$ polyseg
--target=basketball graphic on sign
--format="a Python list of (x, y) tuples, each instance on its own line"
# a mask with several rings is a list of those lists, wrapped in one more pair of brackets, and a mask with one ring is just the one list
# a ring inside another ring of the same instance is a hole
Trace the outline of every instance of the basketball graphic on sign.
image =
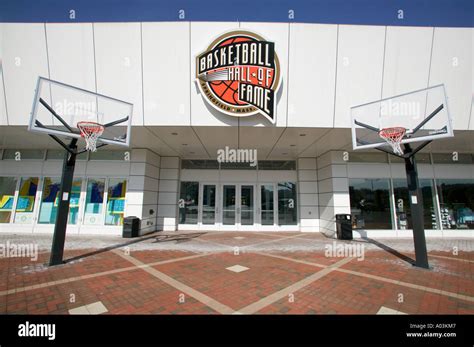
[(254, 33), (245, 31), (232, 31), (217, 38), (208, 48), (205, 52), (196, 57), (196, 75), (203, 98), (214, 108), (229, 115), (242, 117), (261, 114), (275, 124), (276, 93), (280, 84), (279, 82), (280, 72), (279, 61), (274, 49), (274, 43), (266, 41), (260, 36)]
[[(242, 105), (246, 104), (238, 99), (238, 91), (239, 81), (228, 81), (223, 80), (219, 81), (212, 81), (208, 83), (212, 91), (217, 95), (223, 100), (230, 104), (238, 105)], [(247, 37), (235, 37), (220, 43), (217, 47), (220, 47), (237, 42), (247, 41), (251, 41), (251, 39)]]

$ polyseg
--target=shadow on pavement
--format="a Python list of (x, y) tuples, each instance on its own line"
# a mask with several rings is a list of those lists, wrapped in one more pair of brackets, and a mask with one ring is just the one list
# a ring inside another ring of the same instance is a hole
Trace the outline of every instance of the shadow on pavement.
[[(415, 265), (415, 260), (382, 243), (373, 239), (369, 238), (366, 236), (361, 236), (361, 240), (365, 240), (364, 241), (360, 241), (356, 239), (350, 240), (339, 240), (337, 241), (348, 242), (359, 242), (370, 243), (395, 256), (408, 263), (412, 265)], [(326, 237), (326, 238), (330, 238), (334, 240), (336, 240), (329, 236), (328, 236), (323, 233), (320, 233)]]
[(80, 255), (64, 260), (64, 264), (71, 262), (81, 259), (99, 254), (130, 245), (137, 243), (155, 238), (155, 241), (151, 242), (154, 243), (169, 242), (174, 241), (177, 243), (181, 243), (190, 241), (193, 239), (206, 234), (205, 232), (197, 233), (171, 234), (173, 235), (156, 235), (157, 231), (153, 233), (145, 236), (126, 242), (116, 245), (106, 247), (102, 249), (95, 250), (95, 251)]
[(109, 246), (95, 251), (76, 256), (75, 257), (64, 260), (64, 263), (68, 263), (74, 261), (91, 256), (92, 256), (113, 250), (119, 248), (123, 247), (137, 243), (157, 237), (156, 236), (157, 231), (153, 233), (127, 242), (126, 242), (116, 245)]
[(415, 260), (401, 253), (394, 249), (375, 240), (365, 237), (362, 238), (367, 241), (367, 242), (375, 245), (393, 255), (407, 262), (412, 265), (415, 265)]
[(200, 233), (191, 233), (181, 234), (175, 235), (177, 234), (169, 235), (159, 235), (152, 244), (153, 243), (158, 243), (165, 242), (176, 241), (176, 243), (181, 243), (190, 241), (193, 239), (205, 234), (207, 233), (204, 232)]

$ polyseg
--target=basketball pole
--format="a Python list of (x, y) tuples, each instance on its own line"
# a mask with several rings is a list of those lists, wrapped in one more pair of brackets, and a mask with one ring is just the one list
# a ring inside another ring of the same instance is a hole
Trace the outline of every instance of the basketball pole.
[(69, 212), (70, 198), (74, 174), (77, 152), (77, 138), (73, 138), (68, 146), (69, 150), (65, 152), (61, 182), (61, 186), (59, 194), (59, 204), (56, 219), (49, 265), (51, 266), (63, 264), (63, 256), (67, 225)]
[(424, 225), (423, 199), (421, 190), (419, 184), (415, 154), (418, 150), (414, 152), (409, 144), (407, 142), (404, 146), (405, 157), (404, 158), (409, 193), (409, 197), (412, 216), (413, 232), (415, 252), (415, 266), (427, 269), (429, 268)]
[[(68, 86), (63, 83), (46, 79), (39, 77), (37, 87), (35, 91), (35, 99), (59, 121), (73, 137), (68, 145), (61, 140), (56, 134), (64, 136), (68, 134), (53, 128), (49, 128), (36, 119), (32, 118), (30, 127), (34, 125), (46, 131), (50, 137), (58, 143), (65, 151), (61, 180), (61, 185), (59, 193), (59, 204), (55, 224), (50, 257), (49, 266), (64, 264), (63, 259), (66, 234), (69, 213), (70, 199), (73, 181), (75, 165), (77, 156), (87, 151), (87, 147), (79, 152), (77, 149), (78, 135), (86, 137), (82, 130), (79, 131), (65, 121), (48, 103), (38, 96), (40, 83), (41, 78), (62, 86)], [(106, 128), (120, 124), (128, 121), (127, 132), (126, 134), (113, 139), (101, 138), (101, 141), (106, 141), (96, 146), (96, 149), (104, 146), (109, 142), (118, 141), (124, 144), (128, 147), (127, 136), (130, 135), (130, 128), (131, 124), (130, 119), (133, 108), (133, 104), (125, 103), (131, 106), (130, 115), (103, 125), (93, 123), (101, 127), (102, 131)], [(36, 114), (36, 104), (33, 105), (32, 116)], [(74, 89), (88, 93), (87, 91), (79, 88), (73, 87)], [(113, 100), (124, 103), (126, 102), (111, 98), (105, 97)], [(98, 96), (106, 97), (105, 96), (90, 92)]]

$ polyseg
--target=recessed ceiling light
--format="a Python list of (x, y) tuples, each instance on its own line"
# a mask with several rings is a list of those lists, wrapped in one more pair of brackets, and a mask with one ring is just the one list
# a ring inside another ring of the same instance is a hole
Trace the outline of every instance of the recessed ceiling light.
[(303, 137), (307, 135), (303, 133), (304, 134), (299, 134), (299, 136)]
[(175, 132), (174, 132), (170, 134), (173, 135), (175, 136), (179, 134)]

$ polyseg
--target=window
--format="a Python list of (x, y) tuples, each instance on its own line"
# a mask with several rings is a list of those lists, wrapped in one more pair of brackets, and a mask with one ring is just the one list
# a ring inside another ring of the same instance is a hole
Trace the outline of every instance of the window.
[(90, 160), (114, 160), (116, 161), (125, 160), (127, 151), (98, 151), (96, 152), (90, 152)]
[(255, 170), (257, 169), (257, 165), (252, 164), (254, 163), (246, 162), (221, 162), (220, 165), (220, 169), (223, 170)]
[(424, 220), (424, 227), (427, 229), (440, 229), (438, 217), (438, 206), (435, 195), (434, 190), (434, 182), (430, 179), (419, 179), (419, 184), (422, 191), (423, 198)]
[(98, 179), (90, 178), (87, 183), (87, 191), (85, 208), (84, 215), (84, 224), (93, 225), (99, 225), (103, 223), (102, 214), (102, 208), (104, 199), (104, 195), (105, 179), (99, 178)]
[[(46, 160), (63, 160), (65, 155), (65, 150), (48, 150), (46, 156)], [(77, 154), (76, 160), (87, 160), (88, 152), (85, 152), (78, 155)]]
[(109, 179), (107, 201), (107, 210), (105, 222), (106, 225), (123, 225), (123, 220), (125, 208), (125, 199), (127, 187), (127, 181), (124, 179), (119, 179), (115, 178), (113, 179)]
[[(409, 194), (406, 179), (393, 179), (393, 186), (395, 203), (396, 227), (401, 230), (408, 229), (413, 229), (412, 224), (411, 207), (409, 199)], [(423, 199), (424, 223), (424, 229), (439, 229), (439, 224), (437, 218), (436, 203), (435, 196), (432, 189), (433, 185), (431, 179), (419, 179), (419, 184), (422, 191)]]
[(398, 230), (412, 229), (412, 223), (411, 208), (409, 198), (409, 194), (407, 186), (407, 179), (393, 179), (393, 188), (395, 203), (396, 226)]
[(433, 154), (433, 162), (436, 164), (471, 164), (473, 163), (471, 154), (461, 153), (435, 153), (437, 154)]
[(12, 177), (0, 177), (0, 223), (9, 223), (11, 218), (13, 207), (15, 192), (17, 181), (17, 179)]
[(73, 180), (73, 184), (71, 190), (70, 203), (69, 210), (68, 223), (73, 225), (77, 224), (79, 211), (80, 195), (81, 193), (82, 179), (78, 178)]
[(258, 161), (258, 169), (261, 170), (296, 170), (296, 162), (294, 161), (275, 160), (273, 161)]
[(290, 160), (258, 161), (258, 165), (251, 166), (249, 162), (224, 162), (220, 163), (216, 160), (181, 160), (181, 169), (213, 169), (218, 170), (219, 168), (222, 170), (256, 170), (258, 166), (258, 170), (296, 170), (296, 161)]
[(20, 149), (5, 149), (3, 155), (3, 159), (10, 160), (19, 160), (36, 159), (43, 160), (44, 158), (44, 151), (42, 150)]
[(470, 179), (463, 180), (453, 179), (437, 179), (438, 194), (440, 205), (441, 222), (444, 229), (474, 229), (474, 180)]
[(22, 178), (21, 180), (15, 212), (15, 223), (22, 224), (28, 224), (33, 222), (33, 213), (35, 204), (36, 194), (38, 187), (39, 177), (29, 177), (27, 178)]
[(278, 213), (279, 225), (297, 225), (297, 218), (296, 195), (296, 184), (292, 182), (285, 182), (281, 183), (278, 183)]
[[(54, 224), (56, 220), (57, 212), (59, 205), (60, 178), (44, 177), (43, 189), (40, 209), (38, 223), (43, 224)], [(74, 179), (71, 190), (68, 220), (68, 224), (76, 224), (79, 207), (79, 203), (82, 179)]]
[(390, 202), (389, 179), (350, 179), (349, 184), (352, 221), (354, 228), (371, 229), (392, 229)]
[(180, 224), (197, 224), (198, 220), (198, 212), (199, 190), (199, 182), (181, 182), (181, 186), (179, 204), (179, 212)]
[(352, 162), (374, 163), (388, 163), (387, 154), (379, 152), (374, 153), (358, 152), (351, 152), (349, 155), (349, 161)]
[(181, 165), (182, 169), (219, 169), (219, 163), (215, 160), (182, 160)]
[(58, 200), (58, 196), (60, 189), (60, 178), (53, 178), (47, 177), (44, 178), (42, 198), (39, 216), (38, 223), (44, 224), (48, 224), (55, 223), (59, 201)]
[[(417, 164), (429, 164), (431, 163), (430, 154), (428, 153), (417, 153), (416, 156), (416, 160)], [(404, 159), (391, 155), (390, 158), (391, 163), (405, 163)]]

